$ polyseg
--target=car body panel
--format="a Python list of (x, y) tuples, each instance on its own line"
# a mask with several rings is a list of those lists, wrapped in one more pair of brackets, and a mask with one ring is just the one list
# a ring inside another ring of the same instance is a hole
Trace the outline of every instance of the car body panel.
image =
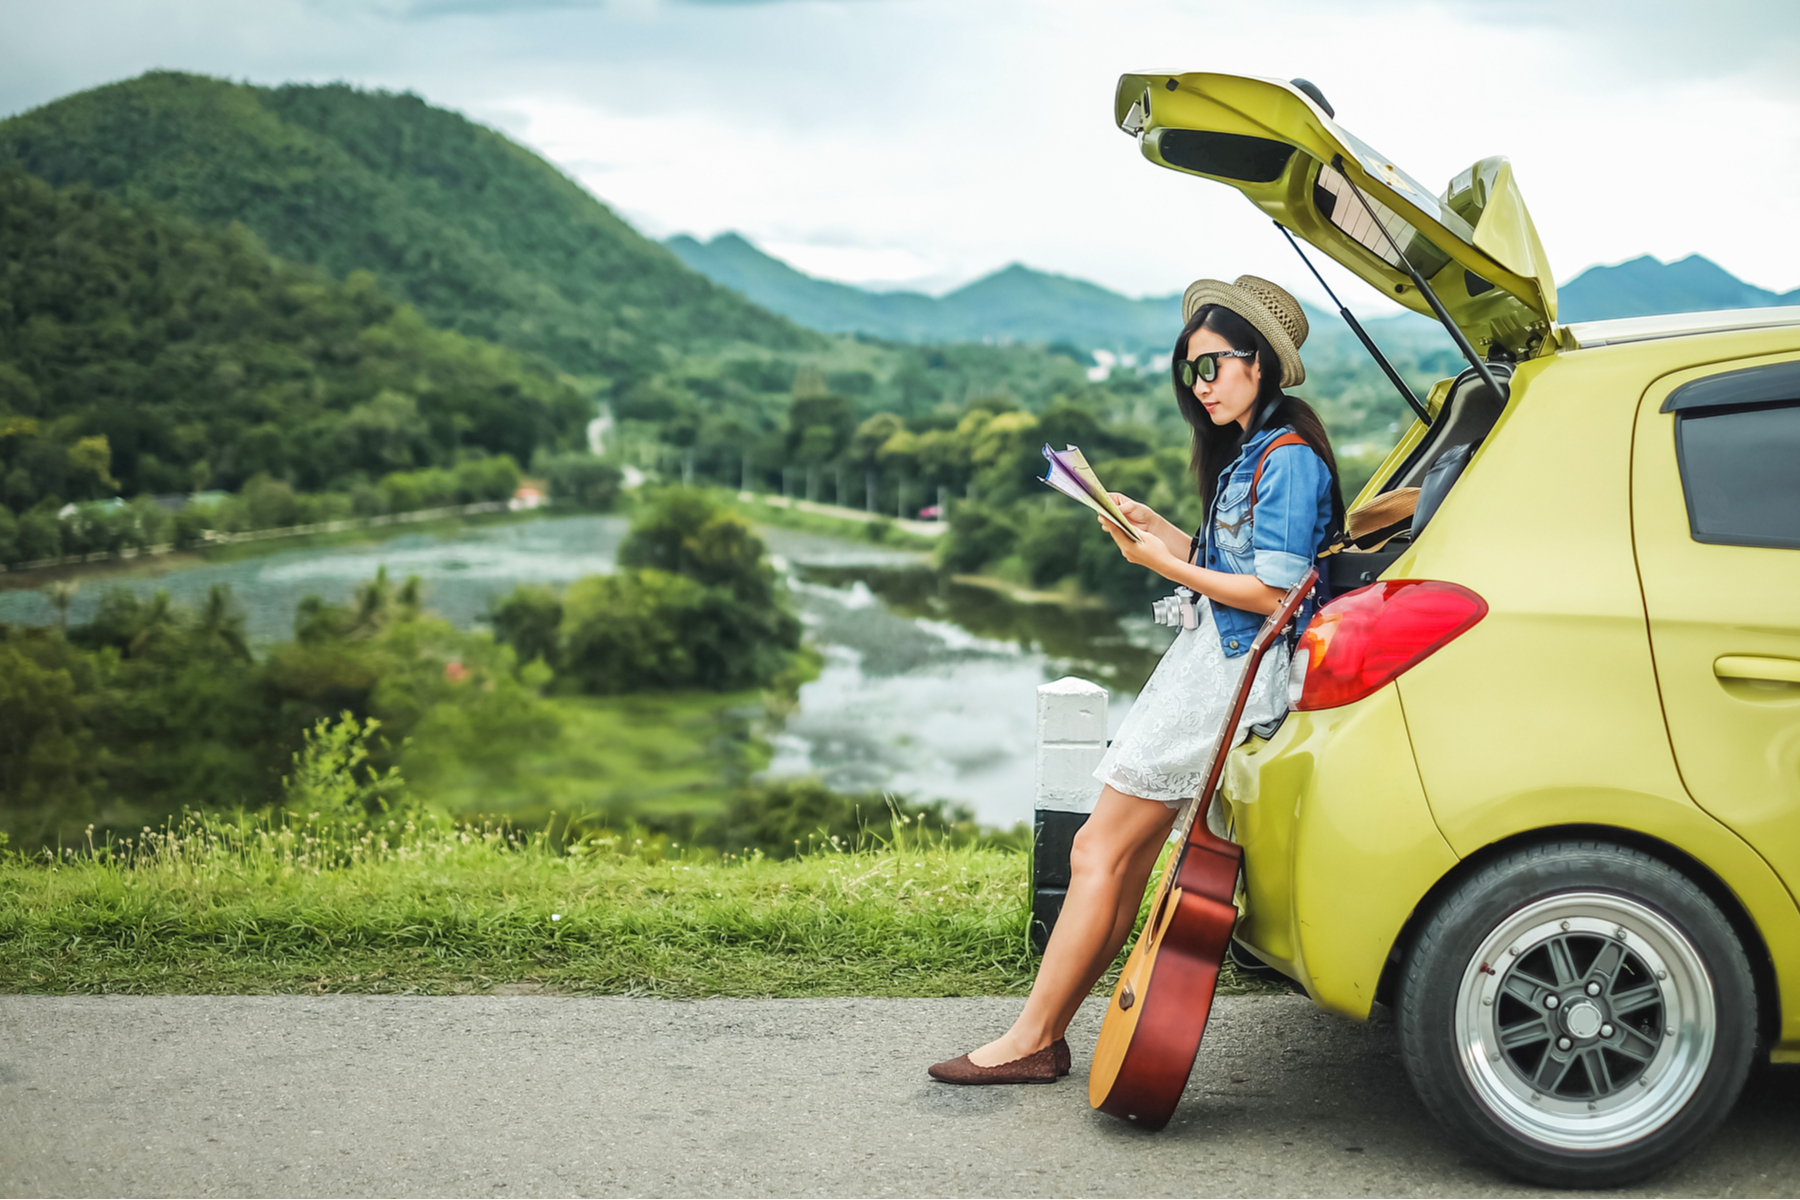
[(1384, 962), (1419, 899), (1457, 860), (1432, 822), (1408, 746), (1408, 734), (1397, 694), (1391, 685), (1356, 703), (1332, 710), (1292, 713), (1267, 743), (1256, 738), (1232, 755), (1224, 791), (1240, 842), (1257, 853), (1245, 869), (1246, 917), (1235, 936), (1258, 956), (1302, 983), (1318, 1005), (1361, 1020), (1368, 1017)]
[(1457, 325), (1481, 351), (1497, 345), (1515, 359), (1549, 349), (1556, 312), (1556, 288), (1547, 257), (1506, 159), (1482, 159), (1454, 178), (1441, 199), (1336, 122), (1299, 88), (1279, 80), (1209, 73), (1123, 75), (1115, 95), (1115, 121), (1137, 138), (1143, 155), (1160, 166), (1229, 184), (1294, 234), (1314, 245), (1392, 299), (1424, 315), (1435, 315), (1395, 255), (1395, 245), (1430, 284)]
[[(1800, 1052), (1800, 909), (1768, 860), (1690, 796), (1671, 747), (1633, 539), (1633, 439), (1667, 437), (1660, 425), (1641, 435), (1639, 409), (1683, 381), (1793, 348), (1798, 330), (1751, 329), (1602, 347), (1535, 359), (1518, 367), (1508, 406), (1427, 529), (1383, 577), (1445, 579), (1470, 587), (1490, 605), (1483, 621), (1376, 694), (1397, 696), (1406, 737), (1396, 744), (1393, 724), (1359, 715), (1377, 696), (1339, 710), (1292, 714), (1273, 740), (1235, 750), (1227, 778), (1257, 780), (1254, 804), (1235, 805), (1250, 887), (1242, 941), (1299, 980), (1320, 1004), (1362, 1016), (1387, 956), (1345, 925), (1346, 915), (1391, 939), (1429, 891), (1459, 861), (1510, 838), (1547, 830), (1609, 827), (1670, 845), (1708, 868), (1743, 906), (1768, 948), (1781, 1005), (1778, 1059)], [(1790, 806), (1745, 824), (1773, 839), (1799, 826), (1800, 809)], [(1334, 833), (1352, 818), (1392, 839), (1398, 856)], [(1686, 512), (1664, 486), (1659, 520), (1687, 540)], [(1418, 837), (1412, 786), (1418, 786), (1443, 850)], [(1702, 574), (1686, 581), (1698, 603), (1739, 580)], [(1417, 423), (1375, 477), (1387, 478), (1424, 433)], [(1775, 640), (1732, 642), (1743, 653), (1777, 653)], [(1315, 929), (1339, 938), (1347, 948), (1334, 956)], [(1793, 636), (1795, 588), (1789, 584), (1786, 634)], [(1800, 847), (1800, 833), (1788, 833), (1783, 847)], [(1737, 737), (1713, 724), (1710, 738)], [(1702, 691), (1721, 688), (1709, 673)]]
[[(1702, 542), (1692, 536), (1675, 443), (1676, 413), (1659, 411), (1672, 392), (1687, 382), (1720, 374), (1717, 365), (1666, 375), (1646, 390), (1638, 410), (1633, 477), (1636, 546), (1663, 709), (1681, 777), (1693, 800), (1751, 844), (1795, 890), (1800, 883), (1800, 548)], [(1720, 660), (1736, 657), (1760, 659), (1798, 681), (1720, 675)], [(1800, 352), (1732, 363), (1734, 369), (1800, 360)]]

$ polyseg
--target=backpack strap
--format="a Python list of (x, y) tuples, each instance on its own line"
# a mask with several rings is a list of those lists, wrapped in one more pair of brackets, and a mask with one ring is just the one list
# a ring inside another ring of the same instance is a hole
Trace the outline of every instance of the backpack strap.
[(1285, 446), (1294, 445), (1305, 446), (1310, 449), (1310, 444), (1296, 432), (1290, 430), (1276, 438), (1264, 449), (1254, 470), (1252, 482), (1248, 497), (1248, 507), (1253, 512), (1261, 477), (1269, 457), (1276, 450)]

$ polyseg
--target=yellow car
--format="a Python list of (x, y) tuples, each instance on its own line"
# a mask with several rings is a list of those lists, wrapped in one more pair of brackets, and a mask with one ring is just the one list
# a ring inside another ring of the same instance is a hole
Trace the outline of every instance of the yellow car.
[(1551, 270), (1505, 158), (1482, 159), (1434, 194), (1341, 127), (1312, 84), (1197, 73), (1124, 75), (1114, 117), (1153, 163), (1234, 186), (1286, 230), (1404, 305), (1440, 319), (1462, 342), (1471, 367), (1417, 403), (1424, 411), (1351, 508), (1417, 486), (1411, 525), (1382, 547), (1327, 558), (1338, 598), (1316, 617), (1295, 651), (1295, 710), (1268, 737), (1253, 737), (1230, 758), (1225, 793), (1246, 861), (1240, 946), (1297, 982), (1321, 1007), (1362, 1020), (1377, 1002), (1394, 1008), (1405, 1064), (1427, 1107), (1469, 1145), (1518, 1175), (1549, 1186), (1615, 1186), (1671, 1164), (1717, 1126), (1758, 1061), (1800, 1062), (1800, 427), (1800, 307), (1559, 325)]

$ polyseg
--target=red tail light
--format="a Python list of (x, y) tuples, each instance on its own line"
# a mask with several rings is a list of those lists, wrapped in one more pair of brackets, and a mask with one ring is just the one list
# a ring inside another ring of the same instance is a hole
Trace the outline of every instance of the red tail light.
[(1298, 693), (1292, 706), (1300, 711), (1338, 707), (1366, 697), (1428, 657), (1477, 623), (1489, 611), (1481, 596), (1455, 583), (1423, 580), (1400, 580), (1379, 583), (1350, 592), (1323, 607), (1304, 631), (1295, 653), (1294, 678)]

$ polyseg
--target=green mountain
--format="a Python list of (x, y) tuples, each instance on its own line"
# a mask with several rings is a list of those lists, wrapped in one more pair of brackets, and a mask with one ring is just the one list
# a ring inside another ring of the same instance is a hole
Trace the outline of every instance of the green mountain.
[(243, 227), (203, 227), (157, 208), (135, 209), (84, 186), (58, 190), (14, 167), (0, 167), (0, 501), (14, 510), (93, 497), (236, 487), (262, 472), (308, 491), (493, 453), (528, 461), (535, 447), (579, 443), (593, 406), (582, 391), (532, 357), (430, 326), (362, 271), (336, 282), (319, 269), (277, 260)]
[(813, 348), (820, 339), (687, 269), (665, 249), (642, 236), (546, 161), (495, 132), (411, 95), (360, 91), (344, 85), (256, 87), (170, 71), (154, 73), (67, 97), (0, 123), (0, 162), (11, 161), (57, 186), (84, 182), (136, 205), (153, 202), (206, 224), (243, 223), (281, 257), (316, 265), (338, 277), (366, 268), (438, 326), (544, 356), (565, 371), (615, 385), (661, 369), (667, 348), (745, 341), (783, 350)]
[(1781, 295), (1744, 282), (1704, 257), (1697, 254), (1666, 264), (1647, 254), (1614, 266), (1592, 267), (1558, 289), (1559, 320), (1572, 322), (1676, 313), (1794, 305), (1800, 305), (1800, 288)]

